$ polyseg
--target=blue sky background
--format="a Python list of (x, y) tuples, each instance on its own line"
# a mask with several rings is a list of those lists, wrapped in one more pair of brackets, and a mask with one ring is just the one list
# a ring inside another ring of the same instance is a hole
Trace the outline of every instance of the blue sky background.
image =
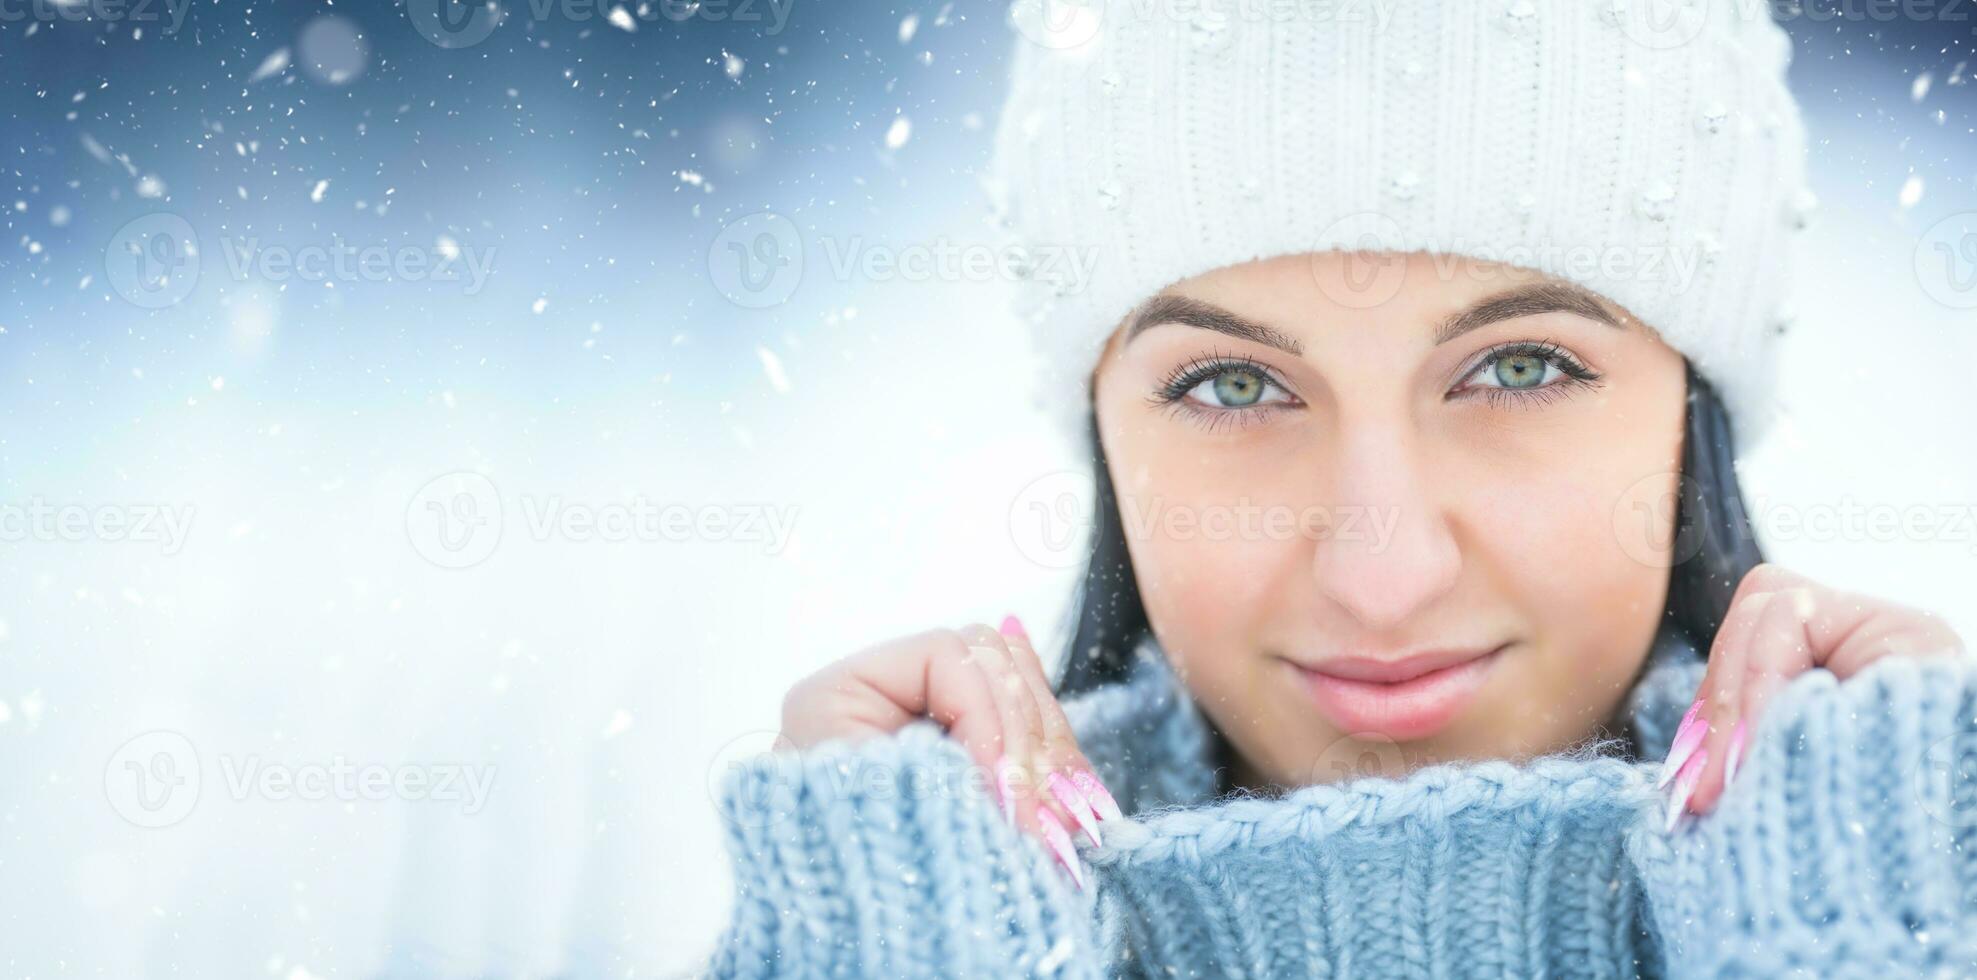
[[(10, 967), (28, 975), (514, 976), (687, 970), (723, 921), (730, 892), (707, 780), (774, 725), (782, 690), (819, 664), (894, 633), (1016, 612), (1055, 639), (1072, 573), (1012, 533), (1012, 503), (1076, 466), (1040, 419), (1012, 415), (1026, 356), (997, 282), (879, 280), (835, 273), (821, 247), (981, 242), (986, 206), (977, 186), (1013, 42), (1000, 5), (789, 2), (787, 22), (641, 18), (626, 32), (603, 15), (533, 17), (524, 1), (480, 44), (450, 50), (428, 42), (399, 3), (198, 3), (182, 22), (0, 16), (0, 504), (183, 509), (191, 523), (181, 542), (0, 539), (0, 862), (0, 927)], [(1977, 506), (1977, 462), (1968, 448), (1977, 329), (1965, 292), (1932, 298), (1915, 271), (1927, 228), (1977, 207), (1970, 20), (1950, 5), (1924, 20), (1848, 19), (1817, 3), (1790, 18), (1820, 206), (1784, 390), (1795, 421), (1749, 463), (1747, 487), (1779, 505)], [(1961, 540), (1774, 542), (1773, 555), (1820, 578), (1941, 609), (1973, 636), (1974, 528)], [(796, 531), (783, 545), (716, 539), (615, 542), (528, 533), (522, 507), (633, 502), (793, 509)], [(497, 777), (480, 810), (432, 800), (296, 800), (228, 787), (254, 761), (301, 769), (338, 760), (392, 768), (486, 765)], [(364, 275), (326, 283), (230, 273), (225, 252), (247, 241), (288, 251), (342, 245), (488, 256), (484, 288)], [(780, 302), (759, 310), (731, 301), (709, 269), (729, 222), (764, 210), (788, 217), (806, 246), (804, 275)], [(201, 273), (182, 302), (148, 310), (117, 292), (122, 228), (162, 212), (196, 235)], [(468, 568), (435, 561), (413, 526), (428, 486), (455, 473), (485, 478), (504, 521), (499, 542)], [(188, 814), (157, 828), (113, 784), (130, 741), (156, 731), (182, 738), (202, 775)]]

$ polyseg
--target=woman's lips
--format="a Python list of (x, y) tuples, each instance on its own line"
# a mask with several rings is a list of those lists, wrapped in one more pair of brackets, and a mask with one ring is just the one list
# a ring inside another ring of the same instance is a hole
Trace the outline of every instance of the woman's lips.
[(1312, 667), (1290, 664), (1324, 716), (1347, 735), (1378, 734), (1398, 741), (1425, 737), (1442, 729), (1466, 706), (1483, 684), (1505, 646), (1479, 651), (1445, 651), (1390, 661), (1356, 659), (1327, 661)]

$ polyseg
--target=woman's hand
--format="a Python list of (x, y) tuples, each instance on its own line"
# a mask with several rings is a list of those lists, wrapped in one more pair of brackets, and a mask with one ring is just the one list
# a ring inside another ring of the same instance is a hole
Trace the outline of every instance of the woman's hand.
[(798, 749), (836, 738), (890, 734), (918, 718), (929, 717), (941, 723), (987, 773), (1005, 820), (1043, 840), (1082, 889), (1085, 879), (1067, 827), (1078, 826), (1096, 846), (1102, 841), (1098, 822), (1123, 816), (1081, 751), (1022, 625), (1011, 615), (998, 631), (981, 624), (916, 633), (860, 652), (828, 666), (792, 687), (783, 702), (783, 734)]
[(1829, 588), (1781, 567), (1765, 564), (1752, 569), (1741, 582), (1711, 649), (1699, 697), (1682, 720), (1661, 775), (1661, 784), (1674, 784), (1666, 821), (1671, 828), (1682, 812), (1703, 813), (1711, 809), (1731, 778), (1768, 699), (1790, 679), (1811, 668), (1823, 667), (1844, 680), (1884, 656), (1961, 655), (1962, 642), (1941, 617), (1874, 598)]

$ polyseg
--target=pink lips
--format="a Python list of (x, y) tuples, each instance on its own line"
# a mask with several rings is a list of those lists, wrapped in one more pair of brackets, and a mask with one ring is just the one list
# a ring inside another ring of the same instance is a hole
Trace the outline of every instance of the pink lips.
[(1427, 737), (1443, 728), (1471, 701), (1486, 679), (1504, 646), (1487, 649), (1435, 651), (1390, 661), (1367, 658), (1333, 658), (1309, 666), (1291, 663), (1321, 713), (1346, 734), (1379, 734), (1398, 741)]

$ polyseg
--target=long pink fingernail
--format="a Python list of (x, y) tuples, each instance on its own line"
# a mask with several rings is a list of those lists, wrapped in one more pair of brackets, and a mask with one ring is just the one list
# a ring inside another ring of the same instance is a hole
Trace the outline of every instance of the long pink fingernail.
[(1735, 776), (1746, 741), (1746, 724), (1744, 719), (1739, 719), (1732, 732), (1726, 753), (1724, 783), (1726, 787)]
[(1039, 806), (1036, 815), (1048, 844), (1060, 862), (1070, 874), (1077, 887), (1082, 890), (1085, 885), (1081, 864), (1067, 830), (1055, 815), (1047, 807)]
[(1014, 614), (1006, 615), (999, 628), (999, 632), (1005, 636), (1027, 640), (1029, 636), (1019, 620)]
[(1664, 787), (1702, 744), (1707, 734), (1707, 724), (1701, 724), (1700, 714), (1706, 699), (1698, 698), (1683, 717), (1671, 744), (1668, 754), (1656, 783), (1656, 789)]
[(1094, 846), (1102, 846), (1102, 840), (1097, 828), (1096, 811), (1084, 794), (1061, 773), (1053, 771), (1046, 777), (1046, 785), (1056, 798), (1073, 817), (1082, 831), (1087, 834)]
[(1124, 815), (1114, 798), (1098, 779), (1093, 771), (1082, 769), (1073, 772), (1071, 780), (1091, 803), (1100, 820), (1121, 820)]
[(1707, 763), (1708, 753), (1706, 749), (1698, 749), (1681, 768), (1674, 782), (1674, 787), (1665, 817), (1664, 832), (1671, 831), (1682, 814)]
[(1016, 826), (1015, 811), (1011, 777), (1014, 766), (1007, 757), (999, 757), (995, 765), (996, 793), (1005, 820), (1011, 828)]

